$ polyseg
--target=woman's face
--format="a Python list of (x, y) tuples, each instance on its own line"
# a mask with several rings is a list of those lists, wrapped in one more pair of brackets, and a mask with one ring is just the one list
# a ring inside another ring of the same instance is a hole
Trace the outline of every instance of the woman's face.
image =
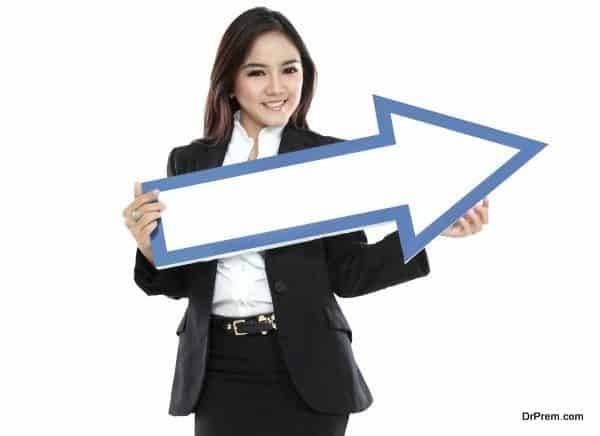
[(296, 48), (281, 32), (266, 32), (258, 37), (253, 44), (249, 53), (236, 75), (233, 92), (240, 106), (240, 120), (250, 137), (256, 138), (259, 130), (265, 126), (281, 126), (286, 124), (300, 102), (303, 79), (303, 75), (300, 54)]

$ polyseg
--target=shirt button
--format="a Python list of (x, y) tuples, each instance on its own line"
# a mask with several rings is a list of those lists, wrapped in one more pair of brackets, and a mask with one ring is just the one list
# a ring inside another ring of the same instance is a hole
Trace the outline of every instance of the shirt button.
[(274, 284), (275, 292), (279, 294), (283, 294), (283, 293), (287, 292), (288, 288), (286, 284), (282, 281), (281, 280), (277, 280)]

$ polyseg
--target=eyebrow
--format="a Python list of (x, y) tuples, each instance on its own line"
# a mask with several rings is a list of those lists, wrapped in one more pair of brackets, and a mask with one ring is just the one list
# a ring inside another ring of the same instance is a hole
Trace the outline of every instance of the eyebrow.
[[(264, 64), (254, 63), (250, 63), (243, 65), (242, 68), (257, 67), (266, 67), (268, 66)], [(293, 59), (286, 61), (281, 64), (282, 66), (295, 63), (300, 63), (300, 61), (296, 59)]]

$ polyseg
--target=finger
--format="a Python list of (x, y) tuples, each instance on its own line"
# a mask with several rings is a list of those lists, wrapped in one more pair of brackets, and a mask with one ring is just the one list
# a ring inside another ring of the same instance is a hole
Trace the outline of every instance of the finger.
[[(132, 203), (128, 204), (126, 208), (123, 209), (122, 214), (122, 215), (126, 220), (125, 224), (129, 227), (127, 223), (127, 218), (130, 216), (133, 205), (133, 201)], [(134, 199), (138, 196), (138, 183), (136, 180), (134, 183)]]
[[(142, 206), (136, 210), (141, 213), (141, 218), (137, 221), (133, 220), (131, 214), (125, 215), (125, 225), (133, 231), (139, 227), (138, 223), (139, 224), (143, 224), (153, 218), (148, 218), (149, 213), (152, 212), (158, 213), (159, 218), (166, 207), (163, 202), (154, 202)], [(156, 215), (150, 215), (152, 217)]]
[(142, 194), (142, 190), (141, 185), (137, 180), (134, 184), (134, 198), (136, 198), (140, 195)]
[(137, 197), (135, 199), (132, 203), (131, 206), (131, 211), (135, 210), (139, 208), (144, 204), (151, 202), (158, 199), (159, 191), (156, 189), (143, 194), (141, 194)]
[(138, 244), (138, 246), (149, 246), (150, 244), (150, 235), (152, 232), (156, 227), (156, 222), (154, 221), (147, 225), (142, 229), (140, 231), (136, 236), (135, 234), (135, 238)]
[(137, 209), (143, 204), (148, 202), (158, 197), (159, 192), (156, 190), (151, 191), (145, 194), (141, 194), (141, 185), (137, 180), (134, 184), (134, 201), (125, 208), (122, 213), (125, 218), (130, 217), (132, 212)]
[(475, 207), (475, 212), (477, 213), (482, 224), (487, 224), (487, 209), (482, 206), (483, 205), (479, 205)]
[(134, 235), (137, 238), (141, 231), (145, 226), (151, 222), (156, 221), (160, 216), (160, 212), (150, 212), (143, 215), (137, 222), (133, 221), (131, 228)]
[(130, 220), (134, 223), (132, 216), (133, 211), (136, 210), (142, 214), (142, 215), (150, 211), (164, 211), (166, 208), (166, 204), (160, 201), (154, 201), (147, 203), (140, 205), (142, 206), (136, 207), (137, 198), (135, 201), (130, 204), (127, 208), (123, 210), (123, 215), (126, 220)]
[(143, 214), (154, 211), (162, 211), (166, 209), (166, 205), (162, 202), (160, 201), (155, 201), (148, 203), (144, 204), (138, 208), (136, 210)]
[(451, 227), (450, 234), (450, 236), (454, 237), (458, 237), (462, 236), (465, 232), (464, 226), (461, 223), (459, 218)]
[[(132, 217), (131, 213), (125, 215), (125, 225), (129, 228), (133, 229), (136, 224), (141, 222), (143, 223), (147, 221), (147, 218), (143, 218), (150, 212), (158, 212), (160, 218), (162, 213), (166, 208), (166, 204), (160, 201), (155, 201), (157, 202), (148, 203), (141, 206), (140, 208), (136, 209), (141, 214), (140, 219), (136, 222)], [(144, 221), (141, 220), (144, 219)]]
[(457, 226), (456, 221), (449, 226), (442, 232), (441, 231), (441, 235), (452, 237), (455, 236), (456, 232), (456, 228)]
[(487, 196), (484, 199), (483, 206), (485, 209), (485, 224), (488, 224), (489, 222), (489, 200)]
[(152, 232), (157, 226), (157, 221), (152, 221), (142, 228), (139, 234), (139, 237), (142, 241), (138, 240), (138, 242), (146, 243), (148, 240)]
[(463, 235), (468, 235), (472, 233), (472, 231), (471, 224), (463, 217), (462, 216), (459, 220), (459, 222), (462, 226), (463, 230)]
[(478, 233), (481, 229), (481, 222), (478, 216), (474, 211), (475, 210), (471, 209), (467, 212), (467, 216), (470, 220), (472, 227), (473, 233)]
[(474, 227), (474, 232), (472, 233), (478, 233), (482, 228), (482, 222), (479, 215), (475, 212), (474, 208), (469, 210), (469, 215), (472, 219), (472, 220)]

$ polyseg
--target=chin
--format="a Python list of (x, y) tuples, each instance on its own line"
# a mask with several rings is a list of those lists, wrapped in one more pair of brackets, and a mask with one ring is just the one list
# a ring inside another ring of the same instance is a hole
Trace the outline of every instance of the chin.
[(286, 115), (287, 116), (282, 117), (278, 117), (277, 119), (266, 120), (265, 125), (267, 125), (271, 127), (275, 127), (287, 124), (288, 121), (290, 117)]
[(262, 116), (260, 118), (263, 124), (272, 127), (280, 126), (287, 123), (291, 115), (287, 113), (283, 113), (281, 114), (277, 114)]

